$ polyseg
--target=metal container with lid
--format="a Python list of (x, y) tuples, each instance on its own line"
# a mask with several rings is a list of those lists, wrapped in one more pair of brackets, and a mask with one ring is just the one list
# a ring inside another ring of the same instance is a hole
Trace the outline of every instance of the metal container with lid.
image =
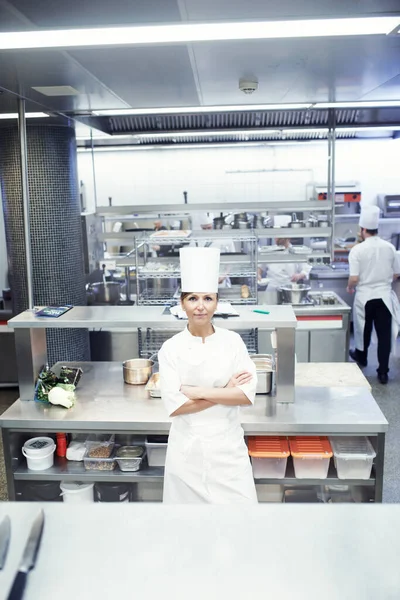
[(273, 359), (272, 355), (268, 354), (255, 354), (250, 356), (250, 357), (256, 366), (257, 378), (257, 383), (256, 394), (267, 394), (271, 393), (272, 389), (273, 373)]
[(138, 471), (140, 468), (142, 460), (144, 456), (145, 452), (144, 448), (141, 446), (124, 446), (119, 448), (116, 454), (116, 458), (119, 468), (123, 471), (132, 471), (130, 472)]

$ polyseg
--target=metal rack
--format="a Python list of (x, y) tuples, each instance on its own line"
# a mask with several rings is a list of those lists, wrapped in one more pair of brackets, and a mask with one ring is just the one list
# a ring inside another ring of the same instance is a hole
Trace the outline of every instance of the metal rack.
[[(147, 329), (138, 328), (138, 352), (140, 357), (145, 358), (149, 358), (158, 353), (163, 343), (174, 335), (183, 330), (181, 329), (174, 330), (168, 329), (159, 329), (145, 328)], [(249, 354), (258, 354), (258, 328), (251, 329), (238, 331), (246, 346)]]
[[(201, 247), (211, 244), (217, 240), (221, 248), (220, 276), (227, 276), (231, 280), (231, 287), (220, 287), (219, 292), (221, 299), (229, 300), (233, 304), (257, 304), (257, 257), (258, 249), (257, 238), (253, 232), (242, 232), (237, 230), (223, 231), (216, 232), (198, 232), (190, 237), (176, 236), (159, 239), (155, 237), (145, 236), (135, 237), (136, 286), (137, 300), (137, 305), (157, 305), (174, 304), (179, 301), (180, 287), (180, 271), (177, 257), (162, 257), (152, 258), (151, 253), (151, 246), (162, 244), (178, 248), (188, 245), (197, 245)], [(249, 298), (243, 298), (241, 294), (241, 284), (246, 284), (249, 289)], [(171, 280), (171, 285), (169, 289), (167, 284), (159, 286), (159, 291), (153, 281)], [(154, 261), (165, 267), (155, 270), (148, 266)], [(229, 251), (232, 241), (238, 254)], [(224, 240), (226, 240), (226, 249), (224, 253)], [(239, 278), (239, 282), (232, 281)]]

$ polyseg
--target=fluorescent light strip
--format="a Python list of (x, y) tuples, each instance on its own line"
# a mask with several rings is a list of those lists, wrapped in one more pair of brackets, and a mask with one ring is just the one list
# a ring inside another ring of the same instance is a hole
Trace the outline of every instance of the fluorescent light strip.
[[(29, 112), (25, 114), (26, 119), (27, 118), (42, 118), (49, 117), (49, 115), (45, 113), (41, 112), (33, 112), (29, 113)], [(18, 113), (2, 113), (4, 114), (0, 114), (0, 119), (18, 119)]]
[(318, 108), (322, 109), (333, 108), (359, 108), (378, 107), (400, 107), (400, 101), (385, 101), (358, 101), (340, 102), (332, 103), (334, 102), (322, 103), (317, 103), (313, 104), (312, 108)]
[[(172, 132), (167, 132), (163, 133), (159, 132), (127, 135), (109, 135), (93, 137), (93, 141), (100, 140), (116, 140), (125, 138), (138, 139), (185, 138), (211, 136), (211, 137), (236, 135), (259, 135), (268, 134), (281, 135), (299, 133), (326, 133), (330, 130), (326, 127), (316, 128), (308, 128), (307, 127), (292, 129), (261, 129), (239, 130), (235, 129), (222, 131), (214, 130), (203, 130)], [(370, 126), (372, 127), (362, 126), (338, 127), (335, 131), (339, 133), (347, 132), (370, 131), (400, 131), (400, 126), (383, 125), (381, 126)], [(79, 136), (76, 140), (83, 141), (85, 140), (90, 141), (91, 137)]]
[(124, 116), (143, 115), (166, 114), (181, 114), (202, 113), (225, 112), (236, 112), (276, 110), (287, 110), (306, 109), (311, 107), (312, 103), (301, 103), (297, 104), (259, 104), (237, 105), (202, 106), (180, 107), (144, 108), (113, 110), (97, 110), (92, 113), (97, 116)]
[(400, 100), (394, 101), (374, 101), (330, 102), (325, 103), (321, 102), (313, 103), (273, 104), (222, 105), (204, 106), (146, 108), (126, 109), (119, 109), (97, 110), (93, 111), (93, 115), (98, 116), (113, 116), (117, 117), (122, 116), (147, 115), (168, 114), (195, 114), (202, 113), (231, 112), (291, 110), (298, 110), (311, 109), (346, 108), (391, 107), (400, 107)]
[(70, 48), (79, 47), (137, 45), (163, 43), (186, 43), (212, 41), (258, 39), (369, 35), (388, 35), (400, 24), (400, 16), (391, 17), (376, 17), (275, 21), (259, 21), (191, 24), (187, 23), (160, 25), (81, 29), (26, 31), (20, 32), (4, 32), (0, 34), (0, 49)]

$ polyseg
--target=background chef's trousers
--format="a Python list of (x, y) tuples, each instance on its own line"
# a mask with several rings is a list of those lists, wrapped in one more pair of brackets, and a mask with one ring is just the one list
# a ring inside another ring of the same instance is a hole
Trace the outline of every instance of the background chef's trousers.
[(364, 351), (356, 350), (357, 356), (361, 362), (367, 362), (368, 349), (370, 344), (373, 325), (375, 327), (378, 340), (378, 368), (377, 370), (379, 374), (387, 374), (389, 370), (389, 359), (391, 348), (391, 330), (392, 318), (391, 313), (382, 299), (374, 299), (368, 301), (365, 305), (365, 309), (364, 344)]

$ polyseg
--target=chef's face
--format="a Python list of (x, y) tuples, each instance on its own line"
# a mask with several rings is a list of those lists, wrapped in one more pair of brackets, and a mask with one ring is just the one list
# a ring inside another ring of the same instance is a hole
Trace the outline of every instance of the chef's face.
[(211, 321), (212, 317), (216, 311), (218, 299), (216, 293), (187, 293), (181, 301), (182, 307), (186, 312), (189, 322), (198, 325), (205, 324)]

